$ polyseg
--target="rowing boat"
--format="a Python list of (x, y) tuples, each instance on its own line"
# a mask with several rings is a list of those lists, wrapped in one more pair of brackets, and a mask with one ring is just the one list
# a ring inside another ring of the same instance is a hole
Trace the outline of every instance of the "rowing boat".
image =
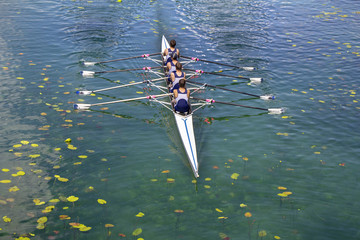
[[(97, 62), (84, 62), (84, 66), (93, 66), (96, 64), (100, 64), (136, 58), (141, 58), (152, 61), (158, 66), (152, 67), (145, 67), (133, 69), (122, 69), (96, 72), (92, 71), (82, 71), (81, 74), (85, 77), (93, 77), (100, 74), (129, 71), (137, 71), (141, 70), (155, 75), (159, 78), (154, 78), (138, 82), (131, 82), (127, 84), (123, 84), (116, 86), (91, 91), (83, 90), (76, 92), (81, 95), (94, 95), (95, 93), (147, 83), (149, 89), (154, 86), (162, 94), (144, 96), (132, 98), (89, 104), (78, 103), (73, 105), (75, 110), (88, 110), (92, 107), (116, 103), (144, 100), (146, 99), (160, 104), (168, 109), (173, 113), (177, 128), (190, 166), (195, 177), (199, 177), (199, 169), (193, 123), (193, 113), (207, 105), (218, 104), (222, 104), (246, 108), (257, 109), (257, 110), (266, 111), (270, 114), (282, 114), (284, 110), (281, 108), (267, 108), (248, 106), (239, 104), (232, 102), (224, 102), (211, 99), (203, 99), (193, 96), (193, 94), (208, 87), (220, 89), (223, 91), (228, 91), (245, 95), (264, 100), (273, 100), (275, 96), (267, 95), (257, 95), (244, 92), (233, 89), (229, 89), (219, 86), (196, 82), (190, 80), (194, 77), (203, 74), (209, 74), (218, 75), (224, 77), (239, 78), (257, 84), (262, 82), (262, 78), (252, 78), (240, 76), (232, 76), (215, 72), (207, 72), (200, 70), (185, 69), (192, 73), (187, 73), (187, 88), (191, 90), (191, 99), (192, 101), (189, 112), (185, 113), (176, 112), (172, 103), (173, 95), (170, 91), (170, 87), (167, 84), (167, 72), (154, 69), (165, 69), (164, 64), (167, 56), (163, 56), (165, 49), (169, 48), (169, 44), (165, 36), (162, 36), (161, 45), (161, 52), (130, 57), (119, 59)], [(237, 68), (248, 71), (252, 71), (254, 67), (239, 67), (227, 64), (210, 61), (193, 57), (189, 57), (181, 56), (189, 61), (182, 61), (183, 66), (199, 61), (211, 63)], [(156, 83), (164, 80), (166, 83), (166, 87)], [(157, 56), (161, 53), (161, 59), (152, 58), (149, 56)], [(159, 99), (170, 97), (170, 102)]]
[[(196, 178), (199, 177), (198, 170), (198, 164), (197, 155), (196, 144), (193, 126), (193, 116), (191, 110), (191, 105), (190, 107), (190, 111), (186, 113), (180, 113), (175, 111), (173, 103), (172, 108), (178, 131), (180, 135), (182, 143), (186, 152), (189, 163), (192, 169), (193, 173)], [(164, 64), (167, 56), (163, 56), (164, 50), (170, 47), (170, 46), (165, 36), (162, 36), (161, 48), (162, 58)], [(170, 103), (173, 98), (173, 95), (169, 95)], [(168, 92), (170, 89), (168, 86)], [(189, 103), (190, 105), (190, 100)]]

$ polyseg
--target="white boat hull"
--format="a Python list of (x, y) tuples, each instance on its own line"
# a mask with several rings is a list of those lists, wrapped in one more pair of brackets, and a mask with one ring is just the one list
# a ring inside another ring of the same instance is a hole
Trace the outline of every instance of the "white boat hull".
[[(192, 114), (184, 115), (176, 113), (173, 108), (173, 112), (175, 119), (178, 131), (182, 141), (184, 148), (186, 152), (189, 163), (192, 169), (193, 173), (196, 178), (199, 177), (198, 170), (198, 164), (197, 155), (196, 144), (193, 126), (193, 119)], [(170, 47), (168, 42), (165, 37), (165, 36), (162, 37), (161, 52), (163, 53), (165, 49)], [(164, 62), (166, 60), (165, 56), (164, 58)]]

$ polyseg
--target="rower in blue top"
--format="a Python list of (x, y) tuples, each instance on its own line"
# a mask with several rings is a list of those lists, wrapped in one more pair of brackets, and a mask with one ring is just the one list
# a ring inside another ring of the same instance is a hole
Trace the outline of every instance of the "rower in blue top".
[(178, 57), (179, 55), (180, 57), (179, 49), (176, 48), (176, 42), (173, 38), (173, 40), (171, 40), (169, 44), (170, 46), (170, 48), (165, 49), (163, 55), (167, 57), (166, 58), (165, 64), (167, 64), (170, 59), (170, 57), (172, 53), (176, 53)]
[(173, 72), (176, 72), (176, 68), (175, 66), (178, 62), (178, 56), (176, 52), (173, 52), (170, 56), (170, 60), (168, 61), (166, 65), (168, 70), (168, 82), (171, 83), (171, 81), (170, 77)]
[(185, 85), (186, 83), (185, 79), (184, 78), (179, 81), (179, 87), (178, 89), (174, 89), (173, 94), (174, 92), (174, 98), (173, 102), (175, 106), (174, 107), (175, 111), (182, 113), (186, 113), (189, 112), (190, 108), (189, 101), (190, 94), (190, 90), (186, 89)]
[(176, 70), (175, 72), (171, 72), (170, 75), (171, 84), (170, 92), (173, 92), (175, 88), (176, 89), (179, 89), (179, 82), (181, 79), (185, 79), (186, 81), (186, 73), (182, 71), (182, 64), (178, 61), (175, 65)]

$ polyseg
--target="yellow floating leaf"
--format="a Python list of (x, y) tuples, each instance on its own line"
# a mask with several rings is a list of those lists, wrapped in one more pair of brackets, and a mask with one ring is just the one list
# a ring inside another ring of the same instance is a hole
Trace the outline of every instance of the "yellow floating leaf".
[(171, 178), (167, 178), (167, 182), (170, 183), (174, 183), (175, 181), (175, 179)]
[(78, 148), (73, 146), (74, 145), (69, 144), (68, 147), (68, 149), (72, 150), (76, 150)]
[(6, 216), (4, 216), (3, 219), (4, 222), (8, 223), (12, 221), (11, 218), (10, 218)]
[(17, 174), (18, 176), (22, 176), (26, 174), (25, 173), (24, 171), (18, 171)]
[(241, 176), (237, 173), (233, 173), (231, 176), (231, 178), (235, 180), (239, 178), (237, 177)]
[(16, 144), (12, 146), (15, 148), (23, 147), (22, 146), (22, 144)]
[(138, 91), (135, 93), (139, 94), (143, 94), (143, 92), (142, 91)]
[(16, 186), (12, 186), (14, 187), (9, 188), (9, 192), (15, 192), (21, 190)]
[(277, 195), (281, 197), (287, 197), (289, 195), (282, 193), (278, 193)]
[(83, 163), (81, 162), (77, 162), (73, 163), (73, 165), (81, 165)]
[(45, 228), (45, 224), (43, 223), (37, 223), (39, 224), (35, 227), (40, 230), (41, 230)]
[(36, 221), (39, 223), (46, 223), (47, 221), (48, 220), (46, 216), (42, 217), (41, 217)]
[(40, 154), (31, 154), (33, 155), (30, 155), (27, 157), (34, 158), (40, 157)]
[(72, 141), (71, 138), (67, 138), (65, 141), (66, 143), (70, 143)]
[(80, 227), (79, 230), (79, 231), (84, 232), (88, 231), (92, 229), (92, 227), (82, 226), (84, 227)]
[(274, 236), (274, 238), (278, 240), (281, 239), (279, 236)]
[(52, 199), (48, 201), (51, 203), (56, 203), (61, 201), (58, 199)]
[(106, 200), (102, 199), (99, 199), (97, 200), (99, 204), (106, 204), (107, 203)]
[(260, 230), (262, 231), (259, 231), (258, 235), (260, 236), (258, 237), (262, 237), (261, 238), (266, 236), (267, 234), (268, 233), (264, 230)]
[(206, 185), (204, 185), (204, 188), (210, 189), (211, 187), (212, 186)]
[(247, 212), (243, 215), (248, 218), (252, 217), (252, 214), (249, 212)]
[(218, 212), (222, 213), (223, 211), (217, 208), (215, 210)]
[(72, 218), (67, 215), (60, 215), (59, 218), (61, 220), (68, 220)]
[(31, 144), (32, 147), (38, 147), (40, 145), (36, 144)]
[(27, 141), (23, 140), (22, 142), (21, 140), (21, 144), (25, 145), (29, 144), (29, 141)]
[(4, 172), (9, 172), (11, 170), (4, 168), (1, 170)]
[(132, 235), (137, 236), (141, 234), (142, 233), (142, 229), (140, 228), (138, 228), (133, 231)]
[(54, 151), (60, 151), (62, 149), (60, 148), (55, 148)]
[(247, 207), (247, 205), (242, 203), (240, 205), (241, 208)]
[(283, 194), (287, 195), (287, 196), (292, 194), (292, 192), (283, 192)]
[(68, 200), (66, 201), (72, 202), (76, 202), (79, 198), (74, 196), (70, 196), (66, 198)]
[(205, 181), (211, 181), (211, 178), (205, 178)]
[(52, 212), (52, 210), (56, 207), (54, 206), (47, 206), (43, 211), (42, 209), (42, 213), (48, 213)]
[(85, 159), (88, 157), (85, 155), (79, 155), (78, 158)]
[(112, 224), (105, 224), (105, 227), (108, 228), (114, 227), (114, 225)]
[(280, 190), (286, 190), (288, 188), (280, 186), (277, 188)]
[(11, 180), (0, 180), (0, 183), (11, 183)]
[(61, 177), (57, 178), (58, 180), (59, 181), (64, 182), (68, 182), (69, 180), (69, 179)]
[(141, 212), (140, 212), (135, 216), (138, 217), (143, 217), (145, 214)]
[(169, 170), (165, 170), (160, 173), (169, 173), (171, 171)]

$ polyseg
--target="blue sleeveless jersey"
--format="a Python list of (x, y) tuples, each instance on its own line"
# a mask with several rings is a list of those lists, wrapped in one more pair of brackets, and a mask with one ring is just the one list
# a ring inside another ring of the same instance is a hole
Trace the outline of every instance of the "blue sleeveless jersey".
[(171, 89), (171, 91), (172, 93), (174, 89), (179, 89), (179, 82), (183, 77), (184, 79), (184, 72), (182, 72), (180, 76), (178, 76), (176, 70), (175, 73), (174, 71), (175, 79), (173, 83), (172, 83), (173, 85)]
[(187, 89), (185, 89), (185, 92), (180, 92), (178, 89), (178, 97), (176, 99), (176, 103), (175, 107), (174, 107), (176, 111), (181, 112), (188, 112), (190, 108), (189, 103), (188, 105)]

